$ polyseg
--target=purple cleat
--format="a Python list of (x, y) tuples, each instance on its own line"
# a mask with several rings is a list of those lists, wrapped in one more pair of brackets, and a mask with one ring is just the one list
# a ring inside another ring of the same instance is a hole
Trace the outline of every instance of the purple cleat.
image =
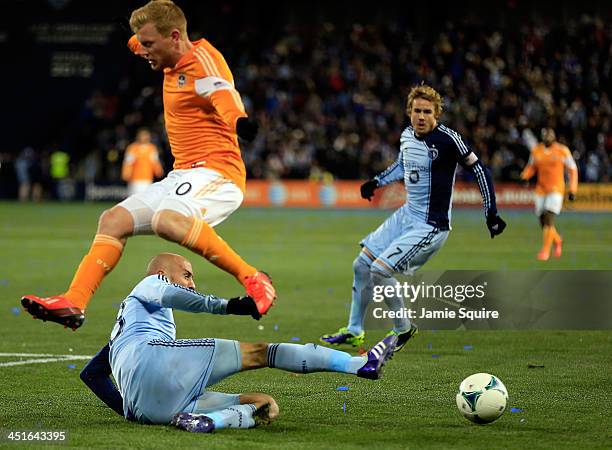
[(184, 413), (177, 413), (169, 424), (178, 428), (189, 432), (206, 433), (212, 433), (215, 429), (214, 421), (207, 416), (199, 414)]
[(388, 359), (392, 357), (398, 340), (397, 336), (391, 335), (386, 337), (369, 350), (367, 354), (368, 359), (365, 365), (358, 370), (357, 376), (364, 378), (375, 380), (380, 378), (382, 375), (382, 368)]

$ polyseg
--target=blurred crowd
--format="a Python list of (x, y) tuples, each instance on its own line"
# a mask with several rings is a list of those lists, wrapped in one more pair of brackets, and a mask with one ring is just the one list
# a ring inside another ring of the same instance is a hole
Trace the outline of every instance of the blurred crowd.
[(303, 178), (327, 171), (340, 178), (366, 178), (380, 171), (395, 157), (401, 131), (406, 124), (405, 100), (410, 87), (423, 81), (439, 89), (446, 101), (446, 111), (441, 120), (460, 132), (491, 168), (497, 180), (516, 181), (529, 155), (524, 132), (531, 129), (537, 137), (542, 126), (553, 126), (561, 140), (571, 148), (580, 167), (582, 180), (607, 182), (610, 178), (610, 156), (612, 152), (611, 106), (612, 82), (612, 27), (596, 17), (584, 16), (563, 24), (532, 23), (501, 33), (476, 24), (446, 23), (441, 31), (427, 40), (393, 22), (375, 26), (352, 25), (344, 29), (331, 24), (312, 30), (285, 29), (276, 42), (262, 53), (243, 55), (235, 71), (240, 90), (266, 130), (245, 155), (250, 174), (255, 177), (282, 177)]
[[(391, 19), (374, 25), (320, 23), (317, 27), (287, 24), (283, 29), (267, 30), (267, 39), (258, 38), (261, 31), (251, 26), (229, 41), (204, 34), (226, 56), (247, 110), (260, 123), (260, 132), (255, 142), (243, 146), (243, 155), (250, 178), (339, 179), (365, 179), (381, 171), (396, 158), (400, 133), (407, 124), (405, 101), (410, 87), (423, 81), (441, 91), (446, 108), (440, 121), (459, 131), (490, 168), (497, 181), (516, 181), (529, 156), (528, 137), (538, 137), (543, 126), (555, 128), (559, 140), (569, 146), (579, 167), (580, 180), (589, 182), (610, 181), (612, 145), (612, 26), (596, 16), (583, 15), (560, 23), (534, 19), (500, 31), (472, 20), (436, 24), (440, 28), (424, 35)], [(73, 167), (76, 176), (87, 181), (119, 181), (122, 156), (140, 126), (150, 127), (167, 171), (172, 162), (164, 132), (160, 80), (143, 85), (127, 72), (117, 89), (110, 94), (96, 91), (82, 109), (79, 130), (91, 138), (87, 145), (93, 150)], [(200, 38), (196, 26), (192, 26), (192, 38)]]

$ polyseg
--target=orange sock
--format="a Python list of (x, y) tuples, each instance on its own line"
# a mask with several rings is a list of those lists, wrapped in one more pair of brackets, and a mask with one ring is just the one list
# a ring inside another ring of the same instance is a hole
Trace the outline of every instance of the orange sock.
[(543, 229), (543, 245), (541, 251), (544, 252), (550, 252), (550, 249), (554, 239), (554, 234), (553, 227), (549, 226), (544, 226)]
[(185, 236), (181, 244), (198, 254), (202, 255), (209, 261), (218, 267), (236, 277), (240, 283), (244, 284), (244, 279), (255, 274), (258, 270), (248, 264), (220, 237), (216, 233), (212, 227), (202, 220), (194, 219), (192, 226)]
[(553, 235), (553, 242), (556, 244), (562, 241), (561, 237), (554, 226), (552, 226), (550, 227)]
[(84, 310), (103, 279), (117, 264), (120, 258), (124, 246), (118, 239), (107, 235), (97, 234), (94, 239), (88, 254), (82, 260), (75, 274), (68, 291), (63, 295), (78, 307)]

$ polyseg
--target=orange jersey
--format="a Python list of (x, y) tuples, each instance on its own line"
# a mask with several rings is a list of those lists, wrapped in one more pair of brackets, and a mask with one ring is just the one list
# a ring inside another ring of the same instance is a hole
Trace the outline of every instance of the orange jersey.
[[(192, 43), (193, 47), (185, 53), (173, 68), (164, 70), (163, 96), (165, 125), (172, 153), (175, 160), (174, 169), (185, 169), (195, 167), (205, 167), (216, 171), (233, 182), (244, 192), (246, 181), (246, 170), (242, 160), (236, 132), (236, 123), (238, 118), (247, 116), (239, 94), (235, 89), (232, 74), (222, 54), (207, 41), (202, 39)], [(134, 34), (127, 45), (134, 53), (138, 54), (140, 45)]]
[(162, 178), (163, 174), (163, 170), (159, 158), (156, 146), (152, 144), (147, 144), (133, 143), (127, 147), (122, 168), (122, 177), (125, 182), (144, 181), (151, 182), (154, 177)]
[(553, 142), (550, 147), (546, 147), (543, 143), (538, 144), (532, 149), (529, 161), (521, 175), (521, 178), (526, 180), (532, 178), (537, 172), (536, 194), (543, 195), (555, 192), (563, 195), (565, 192), (565, 169), (569, 171), (570, 192), (575, 193), (577, 190), (578, 178), (576, 165), (568, 148), (557, 142)]

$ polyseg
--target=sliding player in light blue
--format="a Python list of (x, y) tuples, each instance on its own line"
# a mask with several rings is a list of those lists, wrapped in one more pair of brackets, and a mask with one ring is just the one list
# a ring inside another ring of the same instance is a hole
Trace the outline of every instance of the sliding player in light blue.
[[(365, 337), (364, 323), (367, 307), (372, 299), (373, 286), (396, 286), (395, 274), (411, 275), (439, 250), (447, 239), (450, 230), (452, 198), (457, 163), (472, 172), (477, 182), (483, 199), (486, 222), (491, 238), (502, 233), (507, 224), (497, 215), (495, 193), (490, 174), (457, 132), (437, 122), (443, 107), (441, 96), (431, 87), (423, 84), (412, 88), (408, 96), (406, 111), (411, 123), (403, 132), (400, 139), (400, 150), (397, 160), (384, 171), (361, 186), (361, 194), (364, 199), (371, 200), (375, 190), (391, 183), (403, 180), (410, 199), (392, 215), (377, 229), (360, 242), (362, 250), (353, 263), (354, 275), (351, 310), (347, 327), (340, 328), (338, 332), (321, 336), (321, 342), (334, 345), (345, 344), (356, 346), (362, 345)], [(399, 338), (395, 351), (400, 351), (418, 329), (408, 318), (396, 318), (392, 329), (387, 336), (395, 335)], [(404, 306), (403, 298), (396, 295), (385, 297), (386, 306), (393, 311), (401, 311)]]
[[(257, 320), (261, 317), (252, 298), (245, 297), (228, 300), (196, 292), (191, 265), (183, 256), (164, 253), (154, 258), (149, 264), (146, 277), (135, 287), (122, 304), (109, 342), (82, 371), (81, 377), (94, 393), (109, 406), (130, 420), (153, 424), (171, 424), (181, 429), (196, 432), (208, 432), (223, 428), (249, 428), (262, 424), (268, 424), (278, 416), (279, 408), (271, 396), (261, 393), (231, 394), (207, 391), (208, 387), (237, 372), (266, 367), (301, 373), (327, 371), (351, 374), (370, 379), (379, 379), (386, 360), (392, 355), (397, 340), (395, 336), (386, 338), (370, 350), (366, 356), (354, 357), (346, 353), (316, 345), (249, 343), (220, 339), (197, 339), (177, 340), (172, 308), (193, 312), (250, 315)], [(116, 389), (110, 377), (111, 369), (120, 391)]]

